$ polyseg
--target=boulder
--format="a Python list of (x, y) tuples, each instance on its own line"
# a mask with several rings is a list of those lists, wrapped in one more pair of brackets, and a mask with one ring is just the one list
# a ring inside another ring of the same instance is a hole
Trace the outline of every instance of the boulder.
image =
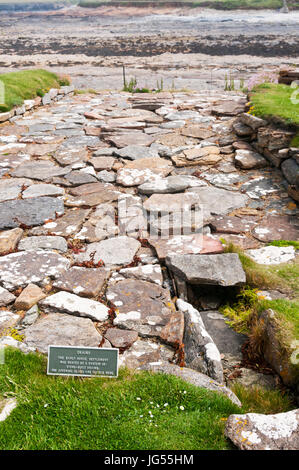
[(288, 412), (271, 415), (258, 414), (254, 413), (249, 413), (241, 415), (231, 415), (228, 419), (226, 425), (225, 434), (240, 450), (298, 450), (299, 444), (299, 410), (293, 410)]

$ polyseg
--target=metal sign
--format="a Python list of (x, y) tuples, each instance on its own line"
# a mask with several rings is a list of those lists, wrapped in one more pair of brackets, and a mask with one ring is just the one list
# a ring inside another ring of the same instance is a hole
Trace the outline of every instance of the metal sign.
[(109, 377), (114, 378), (118, 376), (118, 363), (119, 349), (115, 348), (104, 348), (73, 346), (61, 346), (49, 345), (48, 350), (48, 358), (47, 375), (54, 375), (76, 376), (87, 377)]

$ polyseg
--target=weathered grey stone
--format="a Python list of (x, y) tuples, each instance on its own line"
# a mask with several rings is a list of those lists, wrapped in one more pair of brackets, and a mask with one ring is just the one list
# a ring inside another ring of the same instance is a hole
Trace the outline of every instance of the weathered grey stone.
[(249, 150), (237, 150), (236, 152), (235, 159), (236, 165), (242, 168), (243, 169), (253, 169), (262, 168), (268, 165), (267, 161), (264, 157), (257, 153)]
[(140, 369), (146, 366), (151, 367), (164, 364), (173, 359), (174, 355), (174, 351), (171, 347), (164, 345), (148, 340), (138, 339), (130, 348), (120, 355), (119, 360), (119, 366), (123, 366), (132, 369)]
[(153, 181), (144, 183), (138, 187), (138, 192), (143, 194), (150, 195), (156, 193), (163, 194), (168, 193), (172, 193), (181, 192), (188, 188), (193, 187), (201, 187), (207, 184), (197, 178), (192, 176), (186, 175), (175, 175), (164, 178), (161, 178)]
[(25, 287), (27, 284), (32, 283), (41, 284), (47, 277), (54, 278), (54, 279), (69, 267), (70, 263), (66, 258), (52, 251), (40, 250), (35, 251), (25, 251), (14, 253), (1, 257), (0, 258), (0, 280), (5, 288), (9, 290), (12, 290), (19, 287)]
[(64, 212), (64, 202), (56, 198), (46, 197), (40, 197), (38, 198), (32, 198), (24, 200), (20, 200), (8, 201), (0, 203), (0, 230), (5, 229), (14, 228), (22, 225), (31, 226), (42, 225), (47, 219), (55, 219), (58, 215), (62, 215)]
[(158, 157), (159, 155), (157, 151), (152, 148), (150, 148), (140, 145), (129, 145), (129, 146), (122, 148), (118, 150), (115, 150), (114, 154), (119, 157), (126, 159), (132, 160), (136, 160), (144, 158), (149, 158)]
[(260, 176), (248, 182), (244, 183), (241, 187), (241, 191), (246, 193), (251, 199), (259, 199), (263, 196), (278, 192), (281, 188), (275, 181), (270, 178), (266, 178), (262, 176)]
[(138, 338), (138, 333), (135, 331), (129, 331), (116, 328), (109, 328), (104, 335), (107, 340), (111, 343), (113, 347), (118, 348), (127, 348), (131, 346)]
[(263, 127), (267, 125), (267, 122), (264, 120), (253, 115), (246, 113), (242, 113), (239, 117), (240, 121), (246, 125), (250, 127), (254, 130), (258, 129), (259, 127)]
[(9, 291), (5, 289), (0, 286), (0, 307), (6, 306), (10, 304), (14, 301), (16, 297), (11, 293)]
[(94, 297), (98, 296), (102, 289), (109, 275), (109, 271), (104, 268), (87, 268), (74, 266), (67, 271), (66, 271), (54, 281), (53, 286), (60, 289), (82, 296), (87, 297)]
[(109, 143), (119, 148), (123, 148), (132, 145), (140, 145), (149, 146), (155, 141), (155, 137), (146, 134), (140, 131), (134, 131), (136, 132), (131, 132), (127, 134), (123, 134), (115, 135), (109, 137)]
[(37, 185), (32, 185), (29, 187), (24, 191), (23, 190), (22, 196), (24, 199), (28, 198), (44, 196), (60, 196), (64, 194), (64, 189), (54, 185), (50, 184), (35, 184)]
[(114, 207), (109, 204), (100, 204), (96, 209), (91, 215), (80, 231), (80, 232), (75, 235), (76, 239), (87, 241), (89, 243), (100, 241), (105, 239), (117, 236), (119, 232), (119, 228), (116, 224)]
[(124, 268), (117, 272), (113, 273), (110, 279), (109, 284), (111, 286), (113, 282), (117, 282), (121, 280), (128, 279), (136, 279), (154, 283), (155, 284), (162, 286), (163, 282), (163, 278), (162, 271), (160, 265), (145, 264), (146, 265), (129, 268)]
[(90, 244), (85, 252), (76, 256), (76, 260), (79, 262), (89, 261), (92, 259), (95, 264), (96, 264), (103, 260), (104, 265), (108, 266), (112, 265), (116, 266), (127, 265), (132, 262), (136, 253), (140, 247), (140, 242), (132, 238), (125, 236), (122, 236), (113, 238)]
[(34, 161), (24, 162), (13, 171), (12, 174), (13, 177), (22, 177), (34, 179), (44, 181), (50, 181), (54, 177), (59, 176), (63, 176), (69, 173), (72, 170), (68, 167), (61, 167), (56, 165), (50, 161), (44, 160), (36, 160)]
[(227, 318), (217, 310), (206, 310), (201, 312), (201, 316), (206, 329), (213, 339), (219, 351), (223, 358), (226, 358), (232, 355), (240, 361), (242, 361), (242, 347), (245, 342), (247, 338), (245, 335), (238, 333), (225, 322), (227, 322)]
[(196, 202), (202, 206), (206, 212), (208, 212), (214, 215), (225, 215), (234, 210), (245, 206), (248, 200), (247, 196), (242, 194), (218, 188), (206, 187), (201, 188), (192, 188), (187, 190), (186, 195), (190, 193), (197, 196)]
[[(48, 233), (56, 235), (60, 235), (64, 237), (77, 233), (87, 216), (89, 215), (90, 211), (89, 209), (74, 209), (66, 213), (63, 217), (56, 219), (56, 221), (46, 223), (41, 229), (42, 233)], [(36, 229), (36, 232), (32, 231), (31, 235), (39, 235), (40, 230)]]
[(15, 327), (19, 322), (21, 318), (18, 314), (11, 312), (7, 310), (0, 310), (0, 336), (2, 336), (6, 334), (8, 334), (9, 329)]
[(89, 318), (94, 321), (106, 321), (108, 318), (108, 309), (103, 303), (88, 299), (80, 297), (79, 296), (65, 291), (62, 291), (47, 297), (44, 301), (39, 302), (40, 307), (46, 312), (49, 313), (57, 312), (61, 313), (65, 313), (76, 316), (85, 317)]
[(116, 174), (112, 171), (108, 171), (104, 170), (97, 173), (97, 179), (100, 181), (108, 183), (112, 183), (116, 181)]
[(240, 102), (232, 100), (231, 101), (226, 99), (227, 100), (219, 100), (212, 108), (212, 113), (218, 115), (223, 116), (234, 116), (244, 112), (244, 104)]
[(268, 265), (285, 263), (295, 258), (296, 254), (295, 248), (292, 246), (281, 247), (273, 246), (267, 246), (262, 248), (247, 250), (246, 253), (247, 255), (259, 264), (264, 264)]
[(208, 333), (203, 322), (199, 312), (190, 304), (179, 298), (176, 303), (179, 310), (184, 314), (185, 326), (183, 344), (184, 342), (185, 359), (186, 365), (191, 368), (199, 371), (208, 375), (218, 382), (223, 384), (223, 370), (221, 362), (221, 357), (218, 349), (212, 338)]
[(150, 370), (154, 372), (177, 376), (183, 380), (194, 385), (198, 387), (207, 389), (212, 391), (217, 392), (226, 396), (237, 406), (241, 407), (241, 402), (233, 392), (228, 388), (217, 382), (210, 377), (192, 369), (184, 367), (180, 367), (177, 365), (161, 361), (160, 364), (155, 364), (148, 363), (141, 367), (140, 368), (144, 370)]
[(77, 186), (90, 183), (95, 183), (97, 182), (97, 178), (93, 175), (79, 170), (75, 170), (66, 175), (67, 182), (68, 180), (73, 186)]
[(45, 249), (49, 250), (50, 249), (57, 250), (61, 252), (67, 252), (68, 249), (66, 240), (62, 237), (58, 236), (37, 236), (33, 237), (27, 237), (22, 239), (18, 246), (18, 250), (26, 250), (24, 251), (30, 250)]
[(13, 347), (18, 349), (24, 353), (26, 354), (30, 352), (34, 352), (35, 350), (35, 348), (34, 347), (30, 347), (22, 342), (19, 341), (15, 339), (10, 336), (2, 336), (4, 337), (0, 337), (0, 347)]
[(32, 183), (32, 181), (28, 179), (24, 178), (11, 178), (9, 179), (0, 181), (0, 202), (16, 199), (21, 195), (22, 189)]
[(296, 160), (292, 158), (290, 158), (286, 160), (281, 164), (281, 169), (284, 175), (288, 182), (292, 185), (296, 185), (298, 181), (299, 171), (299, 164), (297, 164)]
[(223, 253), (221, 254), (198, 256), (200, 255), (174, 255), (166, 257), (166, 263), (169, 269), (172, 271), (174, 275), (191, 284), (207, 284), (225, 286), (234, 286), (246, 284), (246, 276), (239, 258), (238, 254), (234, 253)]
[(226, 425), (225, 434), (240, 450), (298, 450), (299, 442), (299, 410), (293, 410), (288, 412), (271, 415), (267, 415), (254, 413), (249, 413), (241, 415), (231, 415), (228, 419)]
[(182, 344), (184, 325), (183, 315), (179, 312), (175, 312), (175, 308), (170, 298), (170, 292), (155, 284), (138, 280), (129, 279), (119, 282), (108, 287), (106, 295), (108, 300), (112, 302), (117, 309), (117, 315), (114, 321), (114, 325), (127, 329), (132, 329), (138, 332), (141, 336), (148, 337), (158, 337), (163, 341), (169, 344)]
[(241, 122), (236, 122), (233, 124), (233, 128), (235, 132), (238, 136), (243, 137), (250, 136), (253, 132), (252, 128), (248, 126)]
[(81, 318), (59, 313), (52, 313), (42, 318), (29, 327), (25, 331), (25, 343), (30, 347), (34, 348), (43, 353), (47, 354), (49, 345), (77, 346), (94, 347), (98, 347), (102, 340), (102, 336), (98, 333), (91, 320), (87, 318)]

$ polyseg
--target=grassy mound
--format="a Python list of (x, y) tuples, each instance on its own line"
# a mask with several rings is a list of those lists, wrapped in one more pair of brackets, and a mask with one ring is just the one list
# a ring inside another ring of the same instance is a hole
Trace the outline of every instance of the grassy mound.
[(66, 80), (61, 80), (56, 74), (43, 70), (35, 69), (37, 70), (28, 70), (3, 74), (0, 75), (0, 81), (4, 86), (4, 103), (0, 103), (0, 112), (5, 112), (11, 110), (14, 106), (18, 106), (22, 105), (23, 101), (28, 99), (32, 99), (38, 96), (43, 96), (50, 88), (60, 88), (61, 85), (67, 84)]

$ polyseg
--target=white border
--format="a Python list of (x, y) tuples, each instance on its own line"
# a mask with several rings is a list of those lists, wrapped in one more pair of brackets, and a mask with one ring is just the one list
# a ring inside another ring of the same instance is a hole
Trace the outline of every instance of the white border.
[[(118, 378), (119, 366), (119, 348), (103, 348), (95, 347), (75, 346), (53, 345), (48, 345), (47, 369), (47, 375), (69, 376), (73, 376), (94, 378), (100, 377), (109, 378)], [(49, 364), (50, 350), (51, 346), (53, 348), (77, 348), (90, 350), (91, 349), (96, 350), (109, 351), (114, 350), (118, 351), (117, 358), (116, 366), (117, 368), (117, 375), (112, 376), (106, 375), (91, 375), (79, 374), (57, 373), (53, 373), (49, 372)]]

